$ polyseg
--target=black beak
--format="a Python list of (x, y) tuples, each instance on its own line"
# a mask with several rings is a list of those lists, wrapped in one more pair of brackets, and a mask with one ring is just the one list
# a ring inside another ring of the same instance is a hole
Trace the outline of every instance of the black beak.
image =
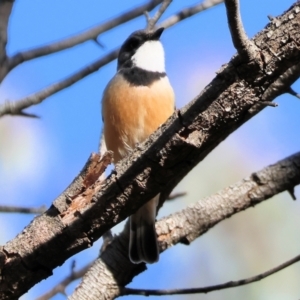
[(158, 29), (157, 30), (151, 33), (150, 34), (150, 40), (159, 40), (159, 39), (161, 35), (164, 30), (164, 28), (162, 27)]

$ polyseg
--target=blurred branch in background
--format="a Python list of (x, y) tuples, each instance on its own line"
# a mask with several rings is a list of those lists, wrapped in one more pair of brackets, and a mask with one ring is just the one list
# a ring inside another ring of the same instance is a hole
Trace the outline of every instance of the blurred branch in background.
[(147, 30), (151, 31), (152, 30), (154, 29), (155, 25), (160, 18), (166, 10), (170, 4), (171, 4), (172, 0), (164, 0), (158, 10), (152, 18), (149, 16), (148, 11), (145, 11), (145, 15), (147, 20)]
[(75, 269), (75, 263), (73, 262), (71, 266), (70, 274), (52, 289), (39, 297), (35, 299), (38, 300), (48, 300), (58, 294), (63, 294), (61, 295), (67, 296), (66, 291), (65, 291), (68, 285), (74, 281), (81, 278), (87, 271), (90, 267), (91, 267), (92, 263), (88, 264), (77, 271)]
[(6, 54), (7, 36), (7, 31), (9, 18), (10, 16), (14, 1), (7, 0), (4, 0), (0, 1), (0, 83), (7, 74), (9, 68), (8, 63), (8, 58)]
[(25, 207), (9, 206), (0, 205), (0, 212), (5, 213), (17, 213), (34, 214), (41, 214), (45, 212), (47, 207), (43, 206), (39, 208), (29, 208)]
[(48, 55), (65, 49), (70, 48), (90, 40), (96, 40), (99, 35), (112, 29), (129, 21), (142, 15), (146, 11), (150, 11), (156, 7), (159, 4), (163, 2), (163, 0), (152, 0), (147, 2), (147, 3), (132, 9), (127, 12), (122, 14), (115, 18), (102, 24), (96, 26), (88, 30), (69, 38), (34, 49), (18, 53), (9, 59), (8, 63), (9, 65), (9, 70), (11, 70), (15, 67), (23, 62), (46, 55)]
[(186, 8), (185, 8), (172, 16), (163, 21), (159, 24), (159, 27), (169, 28), (170, 27), (181, 21), (194, 15), (200, 12), (202, 12), (206, 10), (224, 2), (224, 0), (205, 0), (200, 3), (190, 7)]
[(100, 59), (75, 73), (67, 78), (52, 85), (38, 92), (24, 98), (18, 101), (12, 102), (6, 101), (4, 104), (0, 105), (0, 117), (8, 114), (11, 115), (25, 116), (28, 114), (22, 110), (34, 105), (36, 105), (40, 103), (48, 97), (72, 85), (85, 77), (90, 74), (100, 69), (100, 68), (114, 60), (117, 57), (119, 49), (112, 51)]
[[(87, 76), (98, 70), (102, 67), (116, 59), (118, 54), (119, 49), (115, 49), (100, 59), (89, 65), (66, 78), (54, 84), (49, 86), (42, 90), (24, 98), (14, 102), (10, 101), (6, 101), (4, 104), (0, 105), (0, 117), (7, 115), (14, 115), (21, 116), (36, 117), (36, 116), (23, 111), (25, 109), (33, 105), (39, 104), (48, 97), (72, 85)], [(218, 4), (222, 3), (224, 1), (210, 1), (208, 0), (196, 6), (192, 6), (191, 8), (186, 8), (172, 16), (168, 18), (157, 26), (168, 28), (187, 18), (192, 16)], [(159, 3), (163, 1), (150, 1), (155, 2)], [(122, 23), (115, 25), (116, 27)]]
[(235, 281), (230, 281), (226, 283), (217, 285), (200, 288), (177, 289), (167, 290), (153, 290), (141, 289), (123, 288), (122, 295), (134, 295), (151, 296), (174, 295), (200, 294), (206, 294), (210, 292), (215, 291), (241, 286), (252, 283), (257, 282), (268, 277), (300, 261), (300, 254), (292, 259), (272, 269), (260, 274), (256, 275), (252, 277)]

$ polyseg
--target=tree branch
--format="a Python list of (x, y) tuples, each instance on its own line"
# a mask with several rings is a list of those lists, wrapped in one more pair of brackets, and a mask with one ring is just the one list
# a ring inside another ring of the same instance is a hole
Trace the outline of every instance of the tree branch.
[(295, 90), (290, 87), (287, 92), (287, 93), (291, 94), (291, 95), (296, 97), (296, 98), (300, 99), (300, 94), (295, 91)]
[(145, 4), (130, 10), (113, 19), (74, 36), (51, 44), (34, 49), (18, 53), (9, 59), (9, 70), (11, 70), (18, 65), (26, 61), (36, 58), (54, 53), (69, 48), (73, 47), (81, 43), (85, 42), (89, 40), (94, 40), (101, 34), (124, 23), (129, 21), (137, 17), (142, 15), (146, 11), (150, 11), (163, 1), (161, 0), (150, 0)]
[[(261, 100), (265, 91), (283, 74), (294, 65), (298, 64), (300, 57), (300, 38), (299, 34), (300, 14), (295, 12), (299, 10), (300, 4), (297, 2), (280, 17), (281, 25), (277, 27), (272, 23), (254, 38), (254, 43), (263, 45), (260, 51), (263, 56), (270, 55), (270, 59), (265, 64), (263, 69), (257, 67), (256, 63), (240, 62), (239, 66), (234, 63), (240, 57), (235, 57), (219, 71), (216, 77), (203, 91), (199, 96), (179, 111), (175, 112), (173, 116), (143, 143), (138, 146), (130, 155), (117, 164), (116, 169), (103, 183), (85, 179), (86, 167), (74, 182), (53, 204), (44, 214), (36, 218), (14, 239), (6, 244), (0, 252), (4, 262), (1, 272), (2, 278), (0, 285), (0, 299), (15, 299), (39, 281), (51, 275), (53, 269), (64, 262), (67, 258), (88, 247), (106, 231), (133, 213), (148, 200), (160, 192), (164, 196), (168, 195), (177, 183), (199, 162), (230, 134), (262, 109), (262, 107), (254, 108)], [(294, 81), (293, 75), (288, 75), (285, 87), (279, 88), (283, 94)], [(283, 36), (290, 36), (285, 45), (281, 42)], [(273, 57), (269, 52), (270, 47), (278, 55)], [(268, 74), (265, 70), (272, 68), (272, 73)], [(272, 101), (272, 93), (266, 99)], [(282, 177), (283, 182), (291, 179)], [(272, 30), (272, 40), (268, 37)], [(295, 18), (289, 18), (292, 13)], [(124, 267), (125, 262), (119, 265)]]
[(91, 266), (93, 264), (91, 263), (81, 268), (80, 270), (76, 271), (72, 268), (71, 269), (70, 275), (69, 275), (58, 284), (49, 291), (46, 293), (37, 298), (36, 300), (46, 300), (50, 299), (56, 295), (59, 294), (67, 295), (66, 294), (65, 290), (69, 284), (78, 279), (82, 277), (87, 271)]
[(155, 290), (124, 288), (122, 291), (122, 296), (127, 295), (135, 295), (152, 296), (173, 295), (177, 295), (203, 293), (208, 293), (214, 291), (237, 287), (245, 285), (259, 281), (284, 269), (300, 261), (300, 254), (292, 259), (272, 269), (265, 272), (249, 278), (236, 281), (230, 281), (226, 283), (217, 285), (200, 288), (177, 289), (165, 290)]
[(151, 31), (152, 30), (154, 29), (155, 25), (160, 18), (166, 10), (170, 4), (171, 4), (172, 0), (164, 0), (161, 5), (159, 9), (155, 14), (153, 17), (154, 18), (149, 18), (149, 15), (146, 14), (147, 20), (147, 30)]
[(0, 83), (2, 80), (6, 75), (8, 71), (8, 62), (6, 53), (7, 35), (7, 30), (9, 18), (12, 8), (14, 1), (10, 0), (4, 0), (0, 1)]
[(114, 60), (117, 57), (119, 49), (112, 51), (108, 54), (102, 58), (96, 61), (90, 65), (82, 69), (70, 76), (65, 79), (54, 84), (40, 91), (22, 99), (17, 101), (11, 102), (6, 102), (0, 106), (0, 117), (6, 115), (33, 116), (23, 111), (23, 110), (33, 105), (36, 105), (40, 103), (48, 97), (61, 90), (72, 85), (81, 79), (100, 69), (100, 68)]
[[(66, 88), (80, 80), (85, 77), (98, 70), (105, 65), (117, 58), (118, 53), (119, 49), (117, 49), (112, 51), (108, 54), (102, 58), (82, 69), (78, 71), (72, 75), (63, 80), (56, 83), (38, 92), (24, 98), (20, 100), (12, 102), (8, 101), (1, 105), (0, 106), (0, 117), (7, 115), (13, 115), (29, 117), (37, 117), (36, 115), (30, 114), (23, 110), (33, 105), (39, 104), (47, 98), (55, 93), (60, 91)], [(169, 28), (184, 19), (200, 12), (204, 10), (202, 6), (193, 7), (184, 10), (171, 17), (159, 25), (161, 27)], [(183, 11), (184, 17), (179, 17)], [(213, 0), (216, 2), (219, 3), (217, 0)]]
[[(249, 177), (226, 188), (213, 195), (203, 199), (183, 210), (160, 220), (156, 224), (156, 229), (158, 237), (160, 253), (179, 243), (188, 245), (211, 228), (220, 222), (245, 209), (250, 208), (264, 201), (285, 190), (286, 191), (300, 183), (300, 151), (296, 154), (286, 158), (273, 165), (267, 167), (258, 172), (254, 173)], [(127, 289), (123, 288), (136, 276), (145, 270), (145, 264), (134, 264), (129, 261), (128, 254), (128, 227), (125, 231), (115, 238), (104, 253), (96, 260), (91, 268), (87, 272), (79, 286), (69, 298), (71, 300), (103, 300), (114, 299), (119, 296), (127, 295)], [(96, 284), (95, 281), (99, 282), (101, 277), (102, 285)], [(293, 262), (285, 263), (285, 266), (295, 263)]]
[(11, 213), (17, 213), (34, 214), (41, 214), (45, 212), (47, 207), (43, 206), (39, 208), (20, 207), (14, 206), (8, 206), (0, 205), (0, 212)]
[(258, 54), (258, 50), (254, 43), (250, 41), (244, 29), (241, 18), (240, 13), (239, 4), (239, 0), (224, 0), (226, 8), (228, 22), (230, 30), (233, 43), (241, 58), (246, 61), (255, 60)]
[[(286, 87), (287, 87), (290, 80), (295, 81), (299, 78), (300, 74), (300, 64), (296, 64), (287, 69), (283, 74), (279, 76), (265, 92), (263, 96), (263, 101), (267, 101), (275, 96), (276, 97), (282, 94), (282, 90)], [(291, 88), (289, 87), (285, 89), (288, 91)]]
[(202, 2), (193, 6), (186, 8), (171, 16), (159, 24), (159, 28), (160, 27), (168, 28), (179, 22), (196, 14), (224, 2), (224, 0), (206, 0)]

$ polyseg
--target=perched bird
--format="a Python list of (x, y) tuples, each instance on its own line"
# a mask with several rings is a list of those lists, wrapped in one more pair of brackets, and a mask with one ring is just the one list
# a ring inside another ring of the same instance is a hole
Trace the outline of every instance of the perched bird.
[[(144, 30), (133, 32), (127, 39), (122, 46), (119, 53), (118, 60), (117, 73), (108, 84), (104, 92), (102, 102), (102, 111), (104, 126), (104, 136), (107, 149), (114, 151), (114, 158), (116, 163), (132, 150), (137, 144), (142, 142), (172, 115), (174, 108), (174, 93), (165, 71), (164, 50), (162, 45), (159, 39), (164, 29), (163, 27), (151, 32)], [(135, 213), (130, 218), (130, 233), (129, 254), (130, 260), (134, 263), (138, 263), (142, 262), (151, 263), (158, 261), (159, 255), (155, 227), (156, 212), (159, 195), (145, 204)]]

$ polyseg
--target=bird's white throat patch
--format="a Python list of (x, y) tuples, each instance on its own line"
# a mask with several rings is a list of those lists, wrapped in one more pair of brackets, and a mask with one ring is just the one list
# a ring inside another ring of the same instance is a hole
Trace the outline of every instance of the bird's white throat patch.
[(147, 41), (141, 46), (137, 49), (136, 53), (132, 56), (132, 60), (135, 66), (148, 71), (157, 72), (165, 72), (164, 50), (162, 45), (160, 41)]

